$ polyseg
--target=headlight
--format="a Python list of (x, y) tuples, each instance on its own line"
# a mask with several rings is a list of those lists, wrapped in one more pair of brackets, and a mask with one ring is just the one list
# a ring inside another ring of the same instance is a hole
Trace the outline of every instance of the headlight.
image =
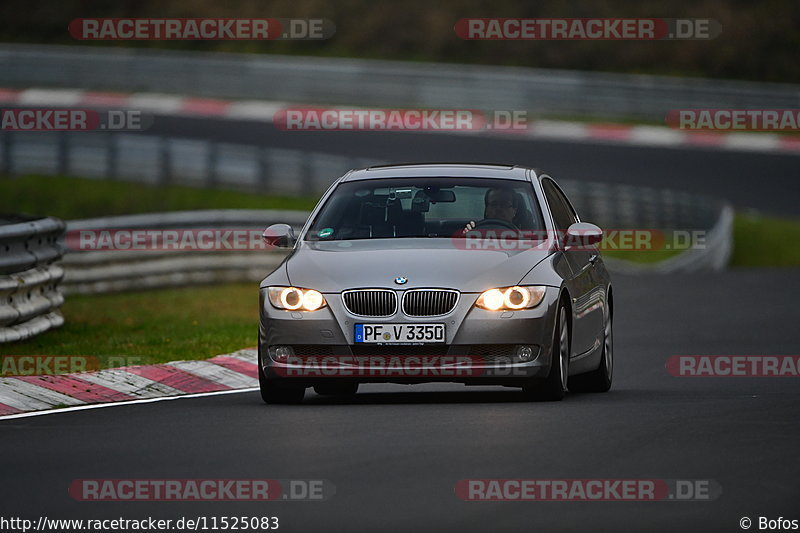
[(514, 286), (512, 287), (494, 288), (483, 292), (476, 301), (475, 305), (480, 308), (492, 311), (511, 311), (535, 307), (542, 301), (545, 293), (545, 287), (539, 286)]
[(279, 309), (290, 310), (314, 311), (326, 306), (326, 302), (322, 294), (316, 290), (291, 287), (268, 287), (268, 293), (269, 301), (275, 307)]

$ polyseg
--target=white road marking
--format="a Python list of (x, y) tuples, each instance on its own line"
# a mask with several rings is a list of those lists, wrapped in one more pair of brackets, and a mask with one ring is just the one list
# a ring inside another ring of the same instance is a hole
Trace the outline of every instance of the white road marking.
[(754, 133), (735, 133), (737, 134), (726, 135), (723, 145), (729, 149), (748, 151), (767, 151), (778, 150), (780, 147), (780, 141), (779, 136), (774, 134)]
[(67, 106), (72, 107), (76, 106), (81, 102), (82, 96), (85, 91), (80, 89), (39, 89), (34, 88), (21, 91), (17, 96), (17, 103), (27, 105)]
[(186, 99), (184, 97), (166, 94), (152, 93), (134, 93), (129, 97), (125, 107), (133, 109), (159, 113), (176, 114), (181, 110), (183, 104)]
[(275, 114), (279, 111), (288, 107), (287, 103), (265, 101), (249, 100), (238, 101), (232, 102), (227, 111), (226, 116), (230, 118), (261, 121), (272, 122)]
[(177, 396), (172, 396), (116, 402), (83, 405), (43, 411), (35, 411), (31, 412), (0, 416), (0, 421), (13, 419), (64, 413), (85, 410), (139, 404), (150, 403), (169, 400), (173, 400), (189, 398), (196, 398), (210, 396), (251, 392), (257, 391), (259, 387), (251, 387), (253, 388), (200, 393), (188, 394)]
[(655, 126), (636, 126), (631, 129), (630, 141), (635, 144), (659, 146), (676, 146), (685, 142), (685, 136), (683, 132)]

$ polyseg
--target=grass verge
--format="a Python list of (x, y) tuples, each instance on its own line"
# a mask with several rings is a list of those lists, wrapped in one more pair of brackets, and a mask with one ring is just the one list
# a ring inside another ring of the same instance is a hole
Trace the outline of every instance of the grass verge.
[(734, 249), (729, 265), (735, 267), (777, 267), (800, 266), (800, 220), (788, 218), (767, 216), (747, 213), (738, 213), (734, 220)]
[(69, 177), (29, 175), (21, 177), (0, 176), (0, 213), (26, 213), (55, 216), (66, 220), (140, 213), (181, 210), (238, 208), (245, 209), (285, 209), (311, 211), (318, 198), (276, 196), (217, 189), (206, 189), (175, 185), (160, 186), (117, 181)]
[(65, 326), (25, 341), (0, 345), (0, 353), (8, 355), (55, 355), (88, 356), (95, 358), (100, 367), (163, 363), (176, 360), (202, 359), (257, 345), (258, 311), (258, 284), (246, 283), (182, 288), (143, 292), (96, 295), (72, 295), (67, 298), (62, 310), (65, 317)]

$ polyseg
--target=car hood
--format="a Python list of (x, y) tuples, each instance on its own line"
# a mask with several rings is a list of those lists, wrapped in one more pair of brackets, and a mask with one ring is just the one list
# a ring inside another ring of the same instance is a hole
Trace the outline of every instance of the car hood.
[[(550, 254), (549, 250), (536, 249), (518, 250), (466, 250), (450, 239), (410, 238), (406, 239), (373, 239), (323, 242), (301, 241), (284, 263), (290, 284), (331, 293), (353, 288), (370, 287), (408, 288), (427, 287), (454, 288), (464, 292), (480, 292), (489, 288), (517, 284), (533, 267)], [(407, 277), (407, 283), (399, 286), (394, 280), (398, 277)]]

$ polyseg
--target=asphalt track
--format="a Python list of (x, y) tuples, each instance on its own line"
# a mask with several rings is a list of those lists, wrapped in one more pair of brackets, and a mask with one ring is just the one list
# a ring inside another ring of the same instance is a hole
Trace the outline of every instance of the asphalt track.
[(156, 116), (152, 126), (145, 133), (285, 148), (303, 149), (396, 162), (449, 162), (454, 161), (511, 163), (545, 169), (557, 179), (597, 181), (673, 189), (728, 199), (736, 208), (751, 208), (770, 213), (797, 215), (800, 211), (797, 190), (800, 177), (800, 155), (748, 152), (691, 147), (663, 148), (596, 142), (583, 142), (516, 138), (512, 136), (483, 136), (389, 132), (324, 132), (282, 131), (265, 122), (173, 116)]
[[(163, 518), (236, 515), (279, 516), (282, 531), (740, 531), (739, 519), (748, 515), (757, 531), (758, 517), (800, 519), (800, 462), (797, 457), (800, 429), (798, 378), (681, 378), (669, 376), (663, 364), (670, 355), (707, 354), (767, 355), (800, 353), (799, 314), (793, 296), (800, 293), (800, 270), (780, 269), (685, 275), (634, 277), (616, 276), (616, 378), (611, 393), (570, 395), (560, 403), (524, 403), (512, 388), (468, 388), (458, 385), (372, 385), (349, 403), (307, 394), (303, 406), (265, 406), (256, 392), (73, 412), (0, 422), (0, 448), (3, 453), (0, 516), (67, 518)], [(326, 479), (336, 487), (336, 495), (326, 502), (77, 502), (66, 491), (74, 478), (235, 478)], [(467, 478), (517, 478), (712, 479), (720, 484), (723, 493), (714, 501), (604, 502), (464, 502), (454, 496), (454, 483)]]

